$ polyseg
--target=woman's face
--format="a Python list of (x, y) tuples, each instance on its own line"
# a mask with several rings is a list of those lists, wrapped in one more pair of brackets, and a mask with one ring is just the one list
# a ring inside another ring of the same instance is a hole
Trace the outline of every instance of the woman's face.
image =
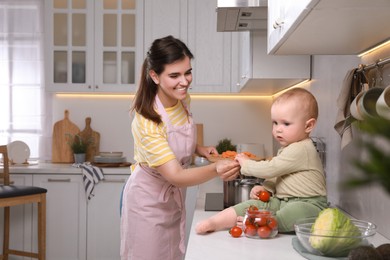
[(157, 93), (164, 107), (171, 107), (177, 104), (178, 100), (184, 100), (186, 97), (189, 88), (192, 81), (192, 69), (191, 65), (190, 58), (186, 56), (183, 60), (177, 61), (171, 64), (167, 64), (164, 70), (161, 74), (157, 75), (154, 71), (150, 71), (150, 75), (155, 83), (158, 85), (158, 89)]
[(275, 104), (271, 107), (271, 117), (273, 125), (272, 133), (275, 139), (280, 143), (282, 147), (285, 147), (292, 143), (303, 140), (308, 137), (308, 132), (306, 131), (307, 123), (301, 106), (292, 100), (288, 101), (279, 102)]

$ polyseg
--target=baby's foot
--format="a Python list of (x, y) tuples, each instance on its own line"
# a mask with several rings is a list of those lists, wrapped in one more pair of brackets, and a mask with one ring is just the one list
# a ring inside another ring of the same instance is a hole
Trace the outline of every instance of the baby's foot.
[(199, 234), (204, 234), (206, 233), (215, 231), (215, 227), (214, 223), (210, 220), (205, 220), (198, 223), (197, 224), (195, 228), (196, 233)]

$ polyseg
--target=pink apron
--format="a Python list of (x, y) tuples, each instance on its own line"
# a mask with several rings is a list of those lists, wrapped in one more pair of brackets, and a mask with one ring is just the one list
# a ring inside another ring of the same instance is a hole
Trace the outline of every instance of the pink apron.
[[(123, 200), (121, 222), (121, 259), (126, 260), (130, 259), (135, 260), (143, 259), (148, 260), (164, 259), (165, 260), (182, 260), (185, 252), (185, 195), (186, 189), (174, 186), (165, 180), (155, 169), (139, 164), (135, 168), (125, 186), (123, 194)], [(196, 128), (191, 116), (189, 116), (189, 122), (182, 126), (172, 126), (160, 99), (156, 96), (156, 104), (159, 112), (167, 128), (168, 143), (183, 168), (187, 168), (191, 162), (192, 155), (195, 151), (196, 145)], [(183, 106), (188, 110), (186, 105), (183, 101)]]

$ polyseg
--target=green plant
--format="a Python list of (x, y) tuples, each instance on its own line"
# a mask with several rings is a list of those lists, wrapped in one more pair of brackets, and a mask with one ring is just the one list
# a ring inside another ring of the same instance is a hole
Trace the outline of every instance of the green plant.
[(349, 180), (345, 183), (350, 187), (354, 187), (366, 185), (370, 183), (379, 183), (390, 194), (390, 122), (386, 119), (379, 117), (369, 118), (359, 123), (359, 127), (363, 133), (367, 134), (369, 136), (362, 136), (370, 138), (364, 138), (360, 143), (360, 145), (367, 154), (367, 158), (362, 160), (355, 159), (353, 162), (354, 166), (362, 172), (362, 176)]
[(220, 140), (216, 146), (216, 148), (219, 154), (221, 154), (226, 151), (230, 150), (231, 151), (236, 151), (236, 145), (233, 145), (230, 139), (225, 138), (221, 140)]
[(66, 134), (68, 138), (68, 143), (70, 147), (74, 154), (86, 153), (87, 150), (89, 145), (92, 144), (92, 140), (90, 139), (86, 140), (82, 138), (79, 134), (74, 135), (70, 134)]

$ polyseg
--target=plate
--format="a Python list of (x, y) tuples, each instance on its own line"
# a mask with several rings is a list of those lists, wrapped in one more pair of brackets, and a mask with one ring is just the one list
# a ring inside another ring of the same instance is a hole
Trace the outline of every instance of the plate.
[(27, 162), (29, 158), (30, 154), (30, 150), (28, 145), (22, 141), (13, 141), (7, 145), (8, 151), (9, 160), (13, 163), (16, 164), (21, 164)]

